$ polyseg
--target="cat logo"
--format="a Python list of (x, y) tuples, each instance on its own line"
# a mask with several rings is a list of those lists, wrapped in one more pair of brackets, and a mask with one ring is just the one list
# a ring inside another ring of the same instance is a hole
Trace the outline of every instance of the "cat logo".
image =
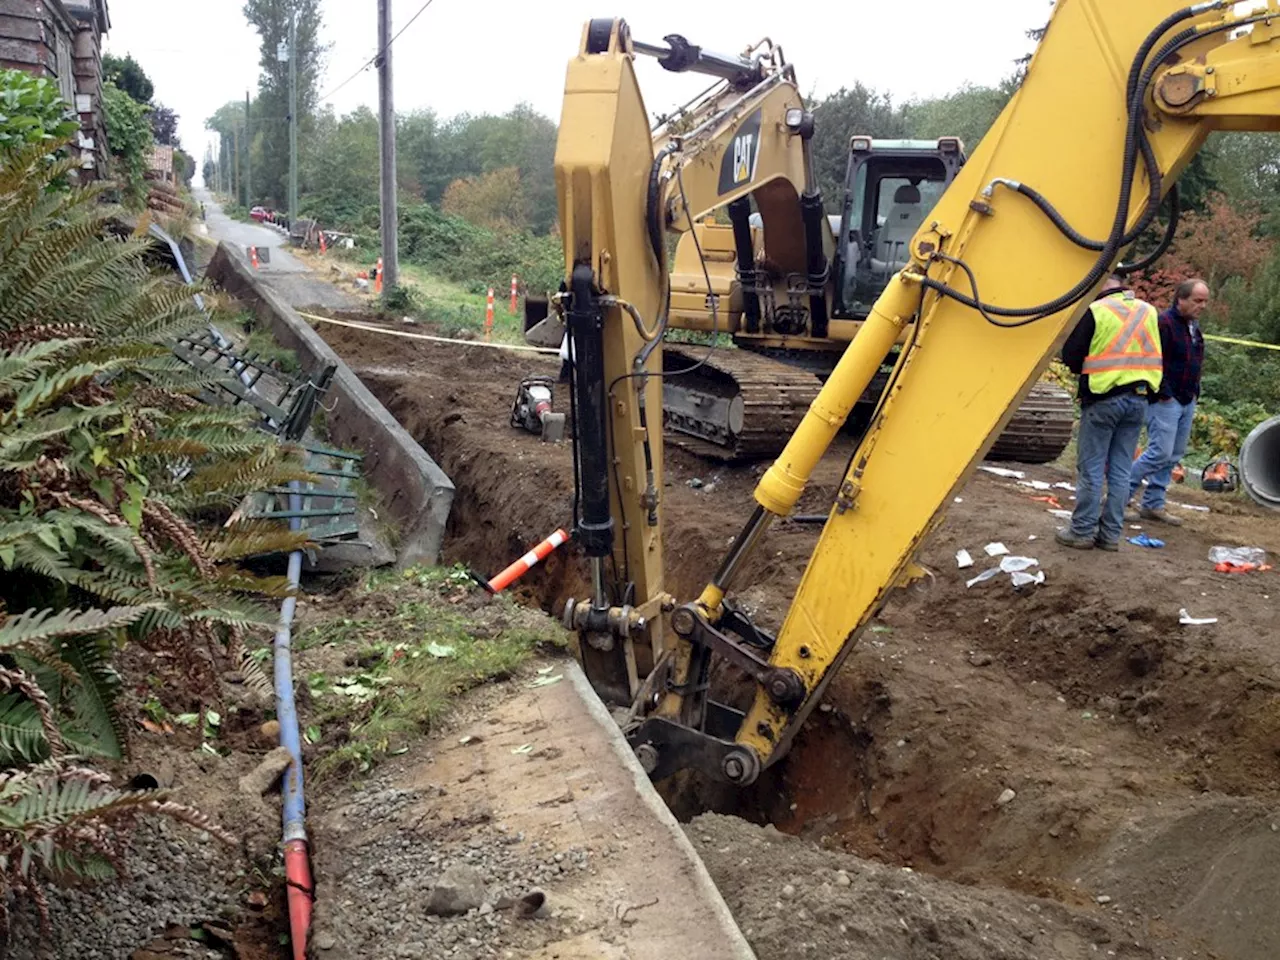
[(738, 129), (731, 143), (724, 154), (719, 182), (719, 193), (724, 194), (754, 180), (756, 175), (760, 149), (761, 111), (756, 111)]

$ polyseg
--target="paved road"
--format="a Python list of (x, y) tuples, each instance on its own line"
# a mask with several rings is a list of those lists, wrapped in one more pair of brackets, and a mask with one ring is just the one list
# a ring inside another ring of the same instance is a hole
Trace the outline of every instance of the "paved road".
[(196, 190), (195, 197), (206, 206), (206, 227), (211, 238), (230, 245), (240, 257), (248, 259), (248, 247), (269, 248), (269, 254), (260, 265), (260, 272), (264, 280), (295, 308), (319, 306), (335, 309), (356, 309), (361, 305), (358, 299), (313, 274), (307, 266), (288, 251), (286, 237), (279, 231), (272, 228), (234, 220), (227, 215), (207, 190)]

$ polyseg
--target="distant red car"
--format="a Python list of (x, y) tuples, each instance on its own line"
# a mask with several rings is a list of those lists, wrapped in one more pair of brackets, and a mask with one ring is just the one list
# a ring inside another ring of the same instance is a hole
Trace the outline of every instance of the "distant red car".
[(272, 213), (265, 208), (260, 206), (256, 206), (251, 209), (250, 214), (251, 219), (260, 223), (272, 219)]

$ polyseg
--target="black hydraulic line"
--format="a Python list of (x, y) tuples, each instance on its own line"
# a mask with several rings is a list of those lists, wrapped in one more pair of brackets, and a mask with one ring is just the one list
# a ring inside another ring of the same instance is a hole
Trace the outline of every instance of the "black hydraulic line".
[[(1032, 308), (1005, 308), (983, 303), (977, 294), (976, 279), (966, 264), (940, 254), (934, 256), (960, 266), (968, 276), (974, 296), (970, 297), (943, 283), (925, 278), (922, 285), (980, 312), (991, 323), (1001, 326), (1019, 326), (1047, 317), (1077, 302), (1102, 279), (1125, 240), (1125, 229), (1138, 153), (1141, 148), (1145, 160), (1149, 157), (1150, 146), (1143, 124), (1143, 101), (1155, 72), (1171, 54), (1194, 39), (1243, 25), (1252, 20), (1220, 26), (1207, 31), (1192, 29), (1183, 32), (1162, 47), (1160, 53), (1143, 69), (1145, 57), (1172, 25), (1223, 5), (1215, 2), (1187, 8), (1168, 18), (1150, 34), (1140, 47), (1131, 70), (1130, 78), (1139, 75), (1128, 102), (1129, 120), (1126, 133), (1120, 195), (1111, 233), (1094, 265), (1086, 276), (1071, 290), (1048, 303)], [(1162, 186), (1157, 169), (1151, 185), (1153, 197), (1158, 196)], [(996, 320), (996, 316), (1022, 318), (1021, 322), (1009, 323)], [(1153, 220), (1156, 213), (1149, 202), (1145, 216)]]
[(664, 239), (665, 227), (663, 220), (661, 206), (661, 174), (666, 158), (676, 151), (677, 147), (674, 141), (668, 143), (656, 156), (651, 167), (646, 197), (646, 224), (652, 249), (660, 269), (664, 267), (665, 259)]
[(828, 335), (828, 318), (825, 294), (825, 288), (829, 266), (824, 250), (821, 229), (825, 211), (820, 191), (811, 194), (806, 192), (801, 198), (801, 210), (804, 229), (806, 252), (806, 266), (810, 288), (810, 307), (812, 336), (821, 339)]
[(1161, 241), (1153, 251), (1136, 263), (1122, 263), (1117, 265), (1115, 272), (1123, 277), (1132, 273), (1144, 270), (1155, 264), (1169, 249), (1175, 238), (1181, 212), (1179, 187), (1176, 183), (1170, 190), (1169, 199), (1170, 206), (1168, 223)]
[(732, 225), (735, 245), (737, 273), (742, 292), (746, 331), (753, 334), (759, 331), (761, 313), (758, 293), (754, 290), (756, 281), (754, 255), (750, 223), (750, 199), (744, 196), (733, 201), (727, 205), (727, 211)]
[(609, 483), (608, 428), (609, 409), (605, 392), (603, 315), (594, 286), (591, 267), (587, 264), (576, 264), (571, 274), (571, 300), (567, 315), (575, 375), (578, 455), (580, 461), (581, 511), (576, 537), (588, 557), (606, 557), (612, 554), (614, 524), (610, 509)]

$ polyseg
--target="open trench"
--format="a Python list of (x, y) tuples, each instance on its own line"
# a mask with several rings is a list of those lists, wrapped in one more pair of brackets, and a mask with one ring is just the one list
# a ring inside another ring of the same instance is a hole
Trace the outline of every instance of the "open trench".
[[(1012, 485), (984, 477), (973, 482), (923, 552), (922, 561), (941, 573), (928, 595), (902, 595), (884, 609), (785, 758), (746, 791), (684, 782), (665, 793), (682, 819), (709, 810), (737, 814), (832, 849), (966, 883), (1001, 887), (1084, 907), (1115, 899), (1204, 940), (1221, 956), (1251, 960), (1280, 955), (1280, 924), (1266, 892), (1280, 877), (1280, 841), (1273, 809), (1280, 786), (1280, 655), (1267, 642), (1274, 607), (1258, 582), (1213, 580), (1201, 561), (1212, 531), (1193, 532), (1143, 568), (1133, 567), (1135, 554), (1052, 557), (1053, 519)], [(329, 327), (324, 336), (452, 478), (457, 488), (444, 558), (491, 574), (570, 518), (573, 476), (568, 445), (550, 446), (508, 427), (509, 404), (521, 376), (555, 371), (554, 362), (478, 348), (426, 346)], [(697, 595), (747, 513), (759, 468), (714, 465), (669, 447), (663, 498), (667, 589), (679, 598)], [(743, 574), (738, 596), (764, 626), (777, 627), (817, 539), (816, 530), (780, 525), (771, 530)], [(968, 591), (953, 571), (956, 548), (978, 549), (990, 538), (1037, 550), (1051, 580), (1029, 595), (990, 585)], [(571, 549), (555, 554), (521, 583), (516, 596), (557, 616), (567, 598), (587, 595), (585, 567)], [(808, 491), (801, 512), (825, 512), (845, 457), (835, 450)], [(1177, 608), (1192, 602), (1224, 613), (1219, 629), (1197, 633), (1178, 624)]]

